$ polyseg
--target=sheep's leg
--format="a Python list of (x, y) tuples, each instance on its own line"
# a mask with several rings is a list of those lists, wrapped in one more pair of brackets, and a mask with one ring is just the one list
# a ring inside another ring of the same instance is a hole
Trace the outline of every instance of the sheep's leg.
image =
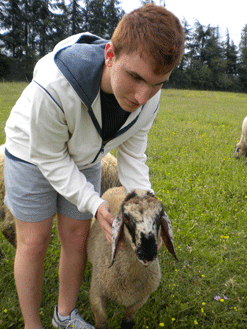
[(140, 309), (147, 300), (149, 298), (146, 298), (127, 308), (126, 311), (124, 318), (121, 325), (121, 329), (132, 329), (134, 328), (135, 322), (134, 320), (136, 312)]
[(132, 321), (123, 320), (121, 324), (121, 329), (133, 329), (135, 324), (134, 320)]
[(93, 311), (95, 319), (95, 328), (98, 329), (107, 329), (107, 323), (106, 304), (106, 299), (102, 296), (97, 295), (93, 290), (90, 290), (90, 301), (91, 307)]

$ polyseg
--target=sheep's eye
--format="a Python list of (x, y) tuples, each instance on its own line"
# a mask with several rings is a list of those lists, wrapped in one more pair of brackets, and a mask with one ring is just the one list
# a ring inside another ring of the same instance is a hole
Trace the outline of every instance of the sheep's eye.
[(124, 215), (124, 222), (129, 232), (132, 237), (133, 242), (135, 240), (135, 236), (136, 226), (135, 222), (131, 217), (131, 216)]
[(127, 222), (125, 223), (129, 222), (129, 216), (125, 214), (123, 214), (124, 222)]
[(132, 221), (130, 216), (125, 215), (124, 217), (124, 221), (125, 225), (129, 228), (132, 228), (133, 224), (132, 225), (133, 221)]

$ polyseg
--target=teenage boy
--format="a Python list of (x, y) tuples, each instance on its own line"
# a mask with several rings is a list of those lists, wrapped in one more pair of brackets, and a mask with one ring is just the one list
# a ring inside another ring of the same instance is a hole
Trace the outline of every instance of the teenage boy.
[(108, 241), (111, 242), (111, 226), (113, 219), (108, 206), (100, 197), (100, 177), (102, 157), (116, 147), (120, 181), (128, 193), (134, 188), (151, 189), (145, 153), (147, 142), (147, 134), (158, 111), (161, 88), (183, 55), (184, 35), (180, 22), (175, 16), (164, 8), (150, 4), (140, 8), (125, 16), (119, 23), (110, 42), (88, 33), (74, 35), (59, 43), (54, 50), (39, 61), (34, 70), (33, 80), (24, 91), (12, 110), (5, 129), (6, 133), (5, 179), (6, 193), (5, 202), (16, 219), (17, 245), (14, 269), (17, 290), (26, 329), (42, 329), (39, 313), (42, 288), (44, 259), (50, 240), (54, 213), (56, 214), (59, 237), (61, 241), (61, 251), (59, 269), (59, 291), (58, 304), (55, 308), (52, 323), (55, 328), (95, 328), (80, 317), (75, 307), (86, 263), (86, 244), (90, 228), (90, 220), (93, 214), (100, 223)]

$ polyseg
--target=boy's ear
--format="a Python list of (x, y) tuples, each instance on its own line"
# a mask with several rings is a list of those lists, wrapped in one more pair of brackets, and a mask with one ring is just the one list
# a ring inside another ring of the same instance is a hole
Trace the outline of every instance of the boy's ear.
[(105, 48), (105, 63), (107, 66), (111, 66), (113, 59), (115, 55), (115, 52), (113, 44), (111, 42), (107, 43), (107, 44)]

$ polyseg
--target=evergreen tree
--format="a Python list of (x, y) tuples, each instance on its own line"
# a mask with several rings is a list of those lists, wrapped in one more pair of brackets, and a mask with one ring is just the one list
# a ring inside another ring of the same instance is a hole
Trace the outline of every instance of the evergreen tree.
[(107, 30), (107, 18), (105, 14), (104, 5), (104, 0), (86, 0), (85, 3), (84, 13), (86, 14), (85, 17), (85, 22), (84, 29), (85, 29), (90, 32), (104, 38)]
[(155, 4), (155, 1), (153, 0), (142, 0), (140, 1), (142, 6), (146, 5), (147, 4), (151, 4), (149, 3)]
[(211, 29), (209, 24), (207, 27), (206, 27), (200, 24), (200, 23), (197, 19), (195, 23), (194, 38), (194, 48), (195, 50), (194, 57), (198, 59), (202, 64), (205, 63), (206, 59), (206, 47), (207, 43), (211, 36)]
[(239, 73), (240, 83), (241, 81), (242, 87), (244, 92), (247, 92), (247, 23), (243, 29), (242, 29), (240, 45), (239, 44), (240, 56)]
[(50, 37), (52, 33), (52, 25), (53, 15), (51, 11), (50, 10), (50, 1), (48, 0), (32, 0), (32, 14), (33, 12), (35, 18), (33, 22), (33, 27), (37, 42), (37, 46), (36, 48), (40, 57), (44, 56), (47, 52), (51, 50), (51, 39)]
[(110, 39), (118, 23), (125, 13), (120, 6), (120, 1), (118, 0), (107, 0), (105, 3), (105, 10), (106, 22), (106, 26), (105, 37), (108, 39)]
[(230, 38), (229, 30), (227, 29), (226, 39), (225, 48), (226, 67), (226, 73), (230, 75), (237, 75), (237, 65), (238, 55), (237, 48), (234, 43)]
[(0, 5), (0, 18), (1, 28), (4, 32), (0, 36), (1, 39), (4, 43), (4, 51), (7, 55), (10, 53), (12, 57), (17, 58), (22, 58), (22, 49), (24, 37), (23, 20), (23, 15), (21, 9), (21, 0), (1, 0)]
[(223, 53), (223, 48), (221, 43), (220, 40), (219, 28), (214, 28), (210, 27), (210, 36), (208, 39), (206, 43), (205, 50), (205, 61), (208, 67), (212, 73), (212, 81), (214, 88), (214, 89), (221, 90), (224, 88), (223, 83), (223, 74), (225, 73), (226, 61), (224, 60)]
[(170, 83), (167, 85), (173, 85), (180, 88), (187, 88), (191, 87), (191, 80), (187, 70), (190, 65), (191, 65), (192, 55), (191, 40), (192, 42), (192, 29), (184, 17), (182, 24), (185, 36), (185, 46), (184, 55), (177, 67), (174, 69), (172, 73), (170, 79)]
[(68, 24), (70, 21), (69, 28), (69, 34), (71, 35), (76, 34), (82, 32), (83, 28), (85, 24), (85, 19), (84, 14), (86, 14), (81, 5), (79, 0), (71, 0), (68, 5), (67, 11), (68, 13)]
[(200, 24), (200, 23), (197, 19), (194, 24), (194, 28), (191, 35), (187, 41), (187, 58), (188, 64), (186, 72), (188, 75), (191, 88), (203, 89), (207, 88), (212, 90), (211, 77), (211, 73), (207, 66), (206, 59), (206, 45), (210, 36), (211, 31), (210, 30), (210, 26), (206, 27)]
[(50, 37), (52, 41), (52, 47), (53, 47), (60, 41), (64, 39), (70, 35), (71, 33), (70, 28), (70, 24), (69, 13), (68, 8), (65, 3), (65, 0), (59, 0), (53, 4), (53, 10), (52, 8), (53, 15), (52, 26), (51, 30), (52, 30)]

